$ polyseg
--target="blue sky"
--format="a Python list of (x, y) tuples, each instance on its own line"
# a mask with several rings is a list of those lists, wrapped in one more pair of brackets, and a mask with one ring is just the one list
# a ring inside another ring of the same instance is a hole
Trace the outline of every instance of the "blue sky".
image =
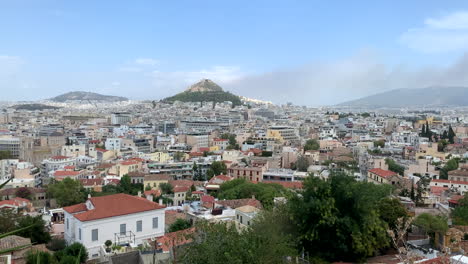
[[(70, 90), (85, 90), (125, 96), (136, 99), (162, 98), (182, 90), (192, 82), (202, 78), (212, 78), (228, 90), (243, 95), (278, 102), (292, 101), (299, 104), (314, 105), (331, 104), (393, 88), (417, 88), (433, 85), (468, 85), (468, 80), (459, 73), (465, 73), (464, 55), (468, 46), (468, 3), (464, 1), (230, 1), (41, 1), (4, 0), (0, 2), (0, 100), (30, 100), (51, 97)], [(427, 78), (427, 73), (438, 78)]]

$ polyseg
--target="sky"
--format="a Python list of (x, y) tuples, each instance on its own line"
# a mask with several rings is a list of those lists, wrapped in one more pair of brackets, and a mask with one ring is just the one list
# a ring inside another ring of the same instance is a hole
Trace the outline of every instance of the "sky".
[(435, 86), (468, 86), (468, 3), (464, 1), (415, 0), (411, 1), (339, 1), (251, 0), (221, 1), (217, 0), (129, 1), (106, 1), (0, 0), (0, 101), (10, 100), (17, 101), (46, 99), (70, 91), (87, 91), (123, 96), (133, 99), (160, 99), (182, 91), (191, 84), (203, 78), (209, 78), (220, 84), (224, 89), (239, 95), (280, 103), (291, 102), (295, 104), (313, 106), (330, 105), (393, 89)]

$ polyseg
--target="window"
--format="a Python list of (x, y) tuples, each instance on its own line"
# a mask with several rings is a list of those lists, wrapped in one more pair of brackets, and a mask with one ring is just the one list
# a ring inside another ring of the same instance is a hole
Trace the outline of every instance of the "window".
[(67, 230), (69, 230), (69, 219), (64, 220), (66, 221)]
[(126, 232), (126, 224), (120, 224), (120, 234), (124, 235)]
[(97, 241), (98, 239), (98, 229), (92, 229), (92, 241)]
[(79, 228), (78, 231), (78, 239), (81, 240), (81, 228)]
[(243, 218), (244, 217), (240, 216), (240, 222), (243, 223)]
[(153, 229), (159, 228), (158, 227), (158, 217), (154, 217), (153, 220)]
[(137, 232), (141, 232), (142, 230), (142, 220), (140, 220), (136, 222), (136, 230)]

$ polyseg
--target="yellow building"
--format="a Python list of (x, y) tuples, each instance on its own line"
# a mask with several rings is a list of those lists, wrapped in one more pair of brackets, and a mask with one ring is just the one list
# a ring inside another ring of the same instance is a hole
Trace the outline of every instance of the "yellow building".
[(171, 156), (166, 152), (153, 152), (155, 153), (150, 153), (145, 155), (146, 158), (152, 161), (163, 163), (166, 163), (170, 161), (171, 160)]
[(429, 156), (437, 158), (444, 160), (446, 156), (446, 153), (438, 151), (438, 147), (437, 143), (434, 143), (430, 142), (427, 144), (420, 144), (419, 146), (419, 150), (416, 154), (416, 158), (422, 157)]
[(158, 190), (161, 183), (168, 183), (171, 178), (169, 175), (165, 174), (150, 174), (144, 176), (144, 182), (143, 182), (146, 189), (146, 186), (150, 186), (152, 190)]
[(426, 124), (426, 123), (430, 125), (435, 124), (441, 124), (442, 122), (442, 120), (434, 117), (432, 116), (428, 117), (426, 119), (418, 120), (418, 124), (421, 125)]
[(129, 172), (133, 172), (140, 171), (142, 167), (142, 163), (138, 161), (134, 160), (126, 160), (128, 161), (123, 161), (119, 163), (114, 165), (109, 171), (110, 174), (114, 174), (120, 177), (121, 177), (129, 173)]

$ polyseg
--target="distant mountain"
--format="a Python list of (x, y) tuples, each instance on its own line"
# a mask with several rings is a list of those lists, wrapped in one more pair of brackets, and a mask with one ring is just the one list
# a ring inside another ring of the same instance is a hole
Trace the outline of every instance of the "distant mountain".
[(56, 102), (77, 101), (94, 101), (111, 102), (128, 101), (128, 99), (124, 97), (105, 95), (100, 94), (91, 92), (75, 91), (73, 92), (69, 92), (55, 97), (50, 99), (52, 101)]
[(225, 91), (218, 85), (212, 81), (208, 79), (204, 79), (199, 82), (190, 86), (190, 87), (183, 92), (167, 98), (163, 99), (163, 101), (170, 102), (178, 101), (187, 102), (214, 102), (218, 103), (227, 101), (231, 101), (235, 105), (241, 105), (241, 101), (240, 97), (233, 94)]
[(468, 87), (427, 87), (429, 88), (411, 89), (398, 89), (380, 93), (355, 100), (350, 101), (339, 104), (338, 106), (348, 106), (371, 107), (400, 107), (423, 106), (468, 106)]
[(46, 105), (44, 104), (38, 104), (35, 103), (31, 104), (23, 104), (11, 106), (11, 108), (18, 110), (23, 110), (34, 111), (39, 110), (39, 111), (52, 109), (50, 110), (60, 109), (60, 107)]

